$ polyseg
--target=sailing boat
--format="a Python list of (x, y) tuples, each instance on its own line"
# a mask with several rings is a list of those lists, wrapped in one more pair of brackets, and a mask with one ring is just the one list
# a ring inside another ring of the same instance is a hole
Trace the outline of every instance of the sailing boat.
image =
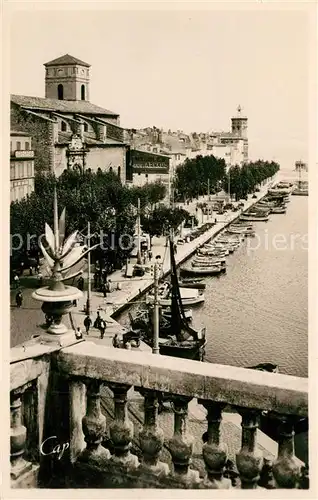
[(159, 344), (160, 354), (203, 361), (206, 342), (205, 333), (205, 327), (197, 330), (192, 327), (186, 319), (181, 297), (175, 260), (173, 240), (170, 236), (170, 242), (171, 282), (171, 316), (173, 335), (166, 339), (159, 338)]
[[(174, 253), (174, 247), (172, 238), (170, 236), (170, 242), (171, 284), (171, 299), (170, 312), (169, 316), (162, 317), (162, 311), (159, 326), (159, 354), (201, 361), (204, 361), (204, 350), (206, 342), (205, 333), (205, 328), (195, 329), (189, 323), (189, 318), (183, 306), (178, 279)], [(138, 329), (144, 342), (153, 348), (154, 325), (153, 320), (153, 306), (148, 303), (148, 308), (142, 312), (139, 312), (135, 319), (131, 313), (130, 317), (130, 322), (133, 329)]]

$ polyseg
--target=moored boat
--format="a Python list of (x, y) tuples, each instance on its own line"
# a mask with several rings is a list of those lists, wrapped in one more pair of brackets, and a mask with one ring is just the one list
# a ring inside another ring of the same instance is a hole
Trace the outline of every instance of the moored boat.
[(244, 221), (267, 222), (269, 219), (269, 217), (267, 213), (264, 213), (263, 215), (258, 212), (253, 212), (249, 213), (245, 213), (240, 215), (240, 220)]
[[(188, 306), (194, 306), (200, 304), (205, 301), (205, 297), (202, 291), (197, 289), (191, 288), (185, 288), (180, 288), (180, 293), (181, 303), (183, 307)], [(159, 297), (160, 305), (165, 306), (171, 306), (172, 298), (172, 288), (169, 283), (165, 283), (165, 289), (161, 288), (159, 291)], [(154, 299), (154, 293), (150, 292), (147, 297), (147, 301), (149, 301), (149, 303), (153, 303)]]

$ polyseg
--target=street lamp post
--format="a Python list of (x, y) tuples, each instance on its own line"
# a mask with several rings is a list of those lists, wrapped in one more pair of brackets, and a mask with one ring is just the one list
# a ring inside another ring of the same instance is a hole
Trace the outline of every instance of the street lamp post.
[(159, 267), (158, 256), (156, 259), (154, 266), (154, 298), (153, 321), (154, 326), (153, 335), (153, 346), (152, 350), (153, 354), (159, 354), (159, 298), (158, 294), (159, 288)]
[[(88, 283), (87, 298), (86, 309), (86, 313), (89, 317), (91, 310), (90, 312), (91, 298), (91, 255), (90, 251), (88, 253)], [(88, 232), (87, 236), (88, 242), (88, 249), (89, 251), (90, 249), (90, 240), (91, 236), (90, 231), (90, 222), (88, 222)]]

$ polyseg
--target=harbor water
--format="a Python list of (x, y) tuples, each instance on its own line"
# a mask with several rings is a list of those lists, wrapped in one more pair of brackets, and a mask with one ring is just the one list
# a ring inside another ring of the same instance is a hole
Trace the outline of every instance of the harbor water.
[[(255, 238), (247, 237), (236, 252), (227, 257), (227, 272), (219, 277), (206, 277), (205, 303), (193, 309), (194, 325), (197, 320), (206, 327), (207, 344), (206, 349), (206, 362), (217, 363), (245, 367), (267, 362), (277, 364), (281, 373), (304, 377), (308, 377), (308, 292), (307, 237), (308, 215), (308, 197), (290, 196), (286, 214), (271, 214), (269, 222), (259, 222), (253, 223), (256, 233)], [(124, 325), (127, 321), (127, 310), (117, 319)]]

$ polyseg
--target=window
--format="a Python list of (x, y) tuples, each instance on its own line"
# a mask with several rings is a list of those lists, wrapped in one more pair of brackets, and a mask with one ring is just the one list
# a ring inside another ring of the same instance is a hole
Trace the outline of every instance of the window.
[(17, 141), (16, 146), (16, 150), (20, 151), (21, 149), (21, 142), (19, 141)]
[(14, 179), (15, 177), (15, 165), (13, 164), (14, 165), (10, 165), (10, 179)]
[(66, 131), (67, 129), (67, 125), (63, 120), (61, 123), (61, 129), (62, 131)]
[(28, 162), (27, 167), (27, 177), (32, 177), (33, 174), (32, 169), (33, 171), (32, 166), (32, 162)]
[(58, 99), (61, 100), (65, 99), (64, 98), (64, 92), (63, 85), (61, 84), (59, 84), (57, 88), (58, 95)]
[(81, 85), (81, 100), (85, 100), (85, 85)]
[(30, 145), (29, 142), (25, 142), (25, 150), (29, 150), (30, 149)]
[(121, 175), (121, 168), (122, 167), (118, 166), (118, 175), (119, 179)]
[(84, 132), (87, 132), (88, 131), (88, 127), (87, 123), (84, 123)]
[(12, 152), (13, 151), (12, 142), (11, 140), (10, 142), (10, 152)]

